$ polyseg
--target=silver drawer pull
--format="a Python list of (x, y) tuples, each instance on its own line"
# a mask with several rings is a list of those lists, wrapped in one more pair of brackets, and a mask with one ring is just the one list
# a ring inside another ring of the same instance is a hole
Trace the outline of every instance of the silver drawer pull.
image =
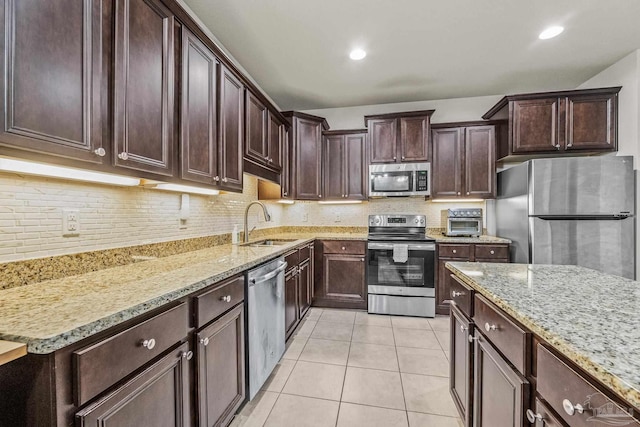
[(575, 414), (576, 412), (581, 415), (584, 411), (584, 409), (581, 404), (579, 404), (573, 405), (571, 401), (565, 398), (562, 402), (563, 408), (567, 415), (571, 416)]
[(474, 340), (478, 340), (479, 339), (478, 337), (474, 337), (471, 335), (468, 336), (468, 341), (471, 343), (473, 343)]
[(223, 179), (222, 177), (222, 182), (226, 183), (227, 181), (228, 183), (228, 180), (225, 176)]
[(100, 157), (104, 157), (106, 154), (106, 150), (102, 147), (99, 148), (95, 150), (94, 151), (95, 154)]
[(497, 330), (498, 329), (496, 325), (495, 324), (491, 325), (487, 322), (484, 326), (486, 331), (489, 332), (493, 330)]
[(538, 422), (544, 421), (544, 419), (542, 415), (538, 413), (534, 413), (531, 409), (527, 409), (526, 414), (526, 416), (528, 420), (531, 424)]
[(494, 255), (495, 253), (494, 249), (493, 251), (492, 249), (490, 252), (491, 255)]
[(219, 182), (220, 181), (220, 177), (219, 176), (216, 176), (212, 179), (216, 182)]
[(221, 301), (226, 302), (231, 302), (231, 296), (229, 295), (225, 295), (227, 296), (222, 296), (220, 299)]
[(146, 339), (142, 341), (142, 347), (144, 347), (148, 349), (149, 350), (151, 350), (155, 347), (156, 343), (155, 339), (151, 338), (152, 339)]
[(192, 351), (188, 351), (186, 352), (182, 352), (182, 357), (188, 360), (191, 360), (193, 356), (193, 352)]
[(118, 154), (118, 158), (122, 159), (120, 160), (126, 160), (124, 161), (128, 160), (128, 153), (124, 152), (122, 152)]
[(469, 328), (464, 326), (465, 325), (460, 325), (460, 329), (462, 333), (463, 332), (467, 330), (469, 330)]
[(464, 295), (464, 293), (455, 291), (452, 291), (451, 294), (453, 298), (454, 298)]
[(457, 253), (457, 251), (458, 250), (454, 249), (453, 248), (452, 253), (456, 254), (454, 253)]
[(343, 251), (346, 250), (346, 247), (342, 246), (341, 248)]
[(201, 340), (200, 338), (200, 343), (205, 346), (207, 346), (209, 343), (209, 339), (207, 338), (202, 338)]

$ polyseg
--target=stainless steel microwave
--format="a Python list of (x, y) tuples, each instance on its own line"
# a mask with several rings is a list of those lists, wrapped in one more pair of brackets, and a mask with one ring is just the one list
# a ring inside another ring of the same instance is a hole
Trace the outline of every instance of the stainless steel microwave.
[(369, 166), (369, 197), (426, 196), (430, 195), (430, 163), (403, 163), (401, 164), (377, 164)]

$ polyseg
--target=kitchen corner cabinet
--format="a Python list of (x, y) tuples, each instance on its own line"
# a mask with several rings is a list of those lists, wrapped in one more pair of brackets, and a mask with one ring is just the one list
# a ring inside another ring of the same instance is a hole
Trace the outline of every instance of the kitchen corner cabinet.
[(621, 87), (527, 94), (506, 96), (487, 112), (482, 118), (502, 121), (504, 138), (499, 139), (498, 159), (525, 157), (535, 155), (574, 155), (582, 153), (610, 152), (617, 151), (617, 110), (618, 94)]
[(330, 129), (324, 118), (298, 112), (290, 111), (282, 114), (290, 121), (289, 146), (290, 168), (290, 181), (289, 186), (292, 197), (298, 200), (324, 200), (322, 192), (322, 132)]
[(449, 309), (452, 299), (453, 286), (449, 271), (445, 268), (446, 262), (487, 262), (506, 263), (510, 262), (509, 251), (509, 244), (464, 244), (438, 243), (436, 246), (436, 313), (445, 315), (449, 314)]
[(434, 110), (419, 111), (365, 116), (365, 125), (367, 126), (370, 145), (369, 163), (375, 163), (427, 162), (430, 158), (430, 148), (429, 144), (430, 132), (430, 118)]
[(494, 198), (496, 194), (496, 127), (491, 124), (458, 124), (444, 124), (434, 125), (432, 132), (433, 162), (433, 184), (431, 194), (431, 198)]
[(360, 241), (326, 241), (317, 241), (316, 248), (316, 254), (317, 267), (315, 273), (315, 295), (313, 301), (313, 306), (335, 308), (367, 309), (367, 290), (365, 281), (366, 263), (366, 242)]
[(324, 153), (323, 170), (324, 180), (323, 191), (325, 199), (332, 200), (348, 199), (353, 200), (367, 200), (366, 181), (367, 168), (366, 163), (366, 130), (355, 130), (353, 131), (330, 131), (324, 132)]
[(306, 244), (286, 254), (284, 259), (287, 263), (287, 269), (285, 272), (285, 334), (287, 339), (289, 338), (310, 307), (313, 299), (313, 283), (314, 245), (313, 244)]
[(222, 65), (220, 80), (220, 148), (219, 152), (220, 158), (220, 188), (236, 191), (242, 191), (243, 177), (244, 128), (244, 85), (233, 73)]
[(103, 32), (101, 11), (97, 1), (84, 1), (70, 0), (31, 2), (16, 0), (5, 0), (0, 5), (0, 18), (3, 24), (3, 83), (0, 87), (3, 102), (0, 103), (0, 145), (29, 151), (29, 155), (34, 152), (101, 164), (108, 156), (103, 144), (102, 129), (103, 103), (102, 80)]
[(167, 176), (173, 176), (173, 160), (174, 131), (173, 127), (174, 107), (174, 17), (170, 10), (159, 0), (115, 0), (114, 97), (113, 131), (114, 145), (114, 162), (116, 166)]

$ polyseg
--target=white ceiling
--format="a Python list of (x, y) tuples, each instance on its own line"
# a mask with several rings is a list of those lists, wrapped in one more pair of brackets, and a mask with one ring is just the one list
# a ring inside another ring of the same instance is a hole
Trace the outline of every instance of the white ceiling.
[[(275, 102), (283, 109), (310, 109), (515, 93), (573, 88), (640, 46), (640, 0), (321, 0), (184, 0), (187, 4)], [(563, 25), (566, 31), (555, 39), (541, 41), (536, 36), (549, 25)], [(347, 57), (353, 47), (363, 47), (369, 54), (363, 61), (355, 62)]]

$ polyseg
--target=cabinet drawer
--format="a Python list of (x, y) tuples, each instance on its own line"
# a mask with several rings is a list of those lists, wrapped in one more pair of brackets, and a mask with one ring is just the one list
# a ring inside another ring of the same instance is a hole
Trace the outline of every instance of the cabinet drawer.
[(444, 258), (452, 258), (469, 259), (471, 254), (470, 245), (452, 244), (438, 244), (438, 256)]
[(228, 310), (244, 300), (244, 285), (245, 283), (244, 276), (240, 275), (232, 278), (221, 283), (213, 285), (213, 288), (195, 297), (195, 304), (196, 322), (195, 327), (200, 328)]
[(299, 249), (299, 263), (303, 263), (304, 262), (310, 258), (310, 247), (311, 246), (307, 245)]
[(74, 375), (74, 399), (77, 406), (82, 405), (165, 351), (186, 337), (188, 330), (188, 306), (184, 302), (179, 305), (153, 317), (116, 335), (73, 353)]
[(530, 343), (530, 334), (514, 323), (504, 315), (487, 300), (480, 295), (476, 294), (474, 300), (474, 312), (473, 319), (477, 326), (488, 339), (513, 365), (522, 374), (527, 375), (529, 371), (528, 361), (527, 357), (529, 353)]
[[(538, 343), (537, 350), (537, 388), (538, 392), (555, 412), (569, 425), (577, 427), (589, 427), (613, 425), (609, 423), (615, 419), (610, 419), (608, 424), (606, 418), (597, 419), (600, 417), (606, 417), (606, 414), (597, 414), (597, 410), (608, 408), (608, 414), (626, 414), (625, 410), (602, 394), (596, 387), (543, 346)], [(627, 418), (618, 415), (616, 420), (620, 423), (615, 425), (640, 426), (640, 422), (631, 417)], [(577, 409), (572, 416), (564, 409), (564, 403), (575, 405), (581, 404), (584, 409), (582, 414)], [(624, 419), (624, 424), (620, 422)]]
[(287, 265), (286, 269), (289, 270), (293, 268), (299, 264), (299, 250), (295, 250), (286, 254), (285, 255), (285, 261)]
[(361, 255), (365, 255), (366, 246), (366, 242), (360, 241), (323, 241), (323, 249), (324, 253), (340, 253)]
[(450, 288), (450, 298), (467, 317), (471, 318), (473, 314), (473, 299), (474, 291), (465, 284), (457, 277), (455, 275), (451, 275)]
[(509, 251), (507, 246), (499, 245), (494, 245), (480, 244), (475, 246), (475, 259), (501, 259), (508, 260), (509, 256)]

